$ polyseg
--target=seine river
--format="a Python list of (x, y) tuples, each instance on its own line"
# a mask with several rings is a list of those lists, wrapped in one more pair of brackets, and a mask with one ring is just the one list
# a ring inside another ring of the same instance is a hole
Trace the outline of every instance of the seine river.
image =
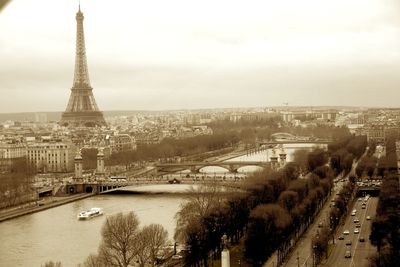
[[(99, 195), (96, 196), (11, 220), (0, 223), (0, 231), (2, 244), (0, 246), (0, 266), (8, 267), (17, 266), (40, 266), (49, 260), (61, 261), (64, 267), (73, 266), (83, 262), (90, 253), (96, 253), (101, 237), (101, 228), (107, 216), (122, 212), (134, 211), (139, 217), (141, 226), (153, 223), (160, 223), (168, 230), (169, 236), (172, 240), (175, 226), (174, 217), (185, 197), (178, 195)], [(79, 221), (76, 215), (81, 211), (93, 207), (103, 207), (104, 215), (85, 221)]]
[[(0, 266), (8, 267), (15, 266), (38, 267), (50, 260), (62, 262), (63, 267), (76, 266), (84, 261), (90, 253), (96, 253), (101, 239), (101, 228), (107, 216), (122, 212), (134, 211), (138, 215), (141, 226), (153, 223), (162, 224), (169, 233), (169, 237), (172, 241), (175, 227), (175, 215), (180, 209), (181, 204), (185, 202), (184, 194), (135, 194), (133, 195), (100, 195), (21, 217), (0, 223), (1, 244), (0, 249)], [(77, 213), (92, 207), (102, 207), (105, 215), (86, 221), (77, 220)], [(240, 157), (231, 160), (266, 161), (272, 155), (272, 151), (268, 149), (255, 154)], [(302, 148), (311, 148), (314, 144), (304, 144), (300, 145), (292, 145), (284, 147), (290, 161), (295, 150)], [(207, 167), (200, 171), (211, 173), (221, 172), (221, 167)], [(190, 187), (186, 185), (169, 185), (170, 190), (185, 190)], [(164, 190), (167, 185), (154, 185), (153, 188), (156, 192), (160, 187)], [(258, 167), (245, 167), (241, 171), (253, 170)], [(227, 172), (223, 168), (222, 172)]]

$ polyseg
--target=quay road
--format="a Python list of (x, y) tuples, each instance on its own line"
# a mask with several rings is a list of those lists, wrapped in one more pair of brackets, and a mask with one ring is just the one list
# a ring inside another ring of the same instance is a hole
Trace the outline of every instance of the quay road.
[[(368, 266), (368, 256), (377, 250), (370, 242), (369, 237), (371, 230), (372, 221), (376, 214), (376, 209), (378, 201), (378, 197), (371, 197), (366, 203), (366, 208), (362, 210), (362, 204), (364, 197), (362, 201), (355, 200), (353, 206), (349, 211), (348, 216), (345, 221), (345, 224), (339, 227), (336, 235), (334, 248), (329, 257), (325, 262), (322, 262), (321, 266), (366, 267)], [(356, 217), (361, 225), (359, 229), (360, 233), (357, 234), (353, 232), (356, 228), (356, 223), (353, 222)], [(351, 258), (345, 258), (345, 253), (347, 250), (351, 250)], [(356, 216), (351, 216), (350, 214), (353, 209), (357, 209)], [(347, 240), (351, 240), (352, 244), (349, 246), (345, 245)], [(351, 233), (348, 235), (343, 235), (343, 231), (347, 230)], [(338, 236), (343, 236), (345, 240), (338, 240)], [(363, 242), (358, 241), (362, 237), (366, 240)], [(366, 219), (367, 216), (371, 216), (371, 220)]]

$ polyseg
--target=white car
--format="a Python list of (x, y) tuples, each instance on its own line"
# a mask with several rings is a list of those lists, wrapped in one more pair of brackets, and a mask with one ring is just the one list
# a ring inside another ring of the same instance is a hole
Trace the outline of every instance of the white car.
[(181, 259), (184, 257), (178, 254), (176, 254), (171, 257), (171, 258), (176, 260)]
[(366, 220), (371, 220), (371, 218), (372, 217), (368, 216), (367, 215)]
[(345, 235), (349, 235), (350, 231), (349, 233), (349, 230), (346, 230), (342, 233)]
[(357, 234), (359, 233), (359, 229), (357, 227), (355, 230), (354, 228), (354, 233)]

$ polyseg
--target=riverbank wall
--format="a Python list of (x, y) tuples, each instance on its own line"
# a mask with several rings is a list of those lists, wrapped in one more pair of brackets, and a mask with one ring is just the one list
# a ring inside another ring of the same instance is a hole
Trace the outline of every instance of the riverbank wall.
[(93, 196), (94, 195), (96, 195), (92, 193), (86, 193), (82, 194), (79, 194), (65, 197), (51, 198), (43, 202), (38, 202), (35, 206), (20, 208), (22, 207), (16, 207), (16, 208), (5, 211), (0, 211), (0, 222), (8, 220), (29, 214), (37, 212), (62, 205), (79, 200)]

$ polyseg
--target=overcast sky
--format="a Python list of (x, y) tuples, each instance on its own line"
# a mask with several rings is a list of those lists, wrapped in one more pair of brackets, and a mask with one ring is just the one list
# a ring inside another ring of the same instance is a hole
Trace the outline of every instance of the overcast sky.
[[(103, 110), (152, 110), (194, 108), (271, 106), (278, 106), (288, 101), (289, 106), (306, 105), (335, 105), (399, 107), (400, 91), (400, 0), (263, 0), (259, 1), (211, 0), (196, 1), (192, 0), (81, 0), (81, 9), (85, 16), (84, 25), (88, 64), (91, 83), (98, 106)], [(64, 111), (70, 94), (74, 72), (77, 0), (12, 0), (0, 13), (0, 112), (47, 111)]]

